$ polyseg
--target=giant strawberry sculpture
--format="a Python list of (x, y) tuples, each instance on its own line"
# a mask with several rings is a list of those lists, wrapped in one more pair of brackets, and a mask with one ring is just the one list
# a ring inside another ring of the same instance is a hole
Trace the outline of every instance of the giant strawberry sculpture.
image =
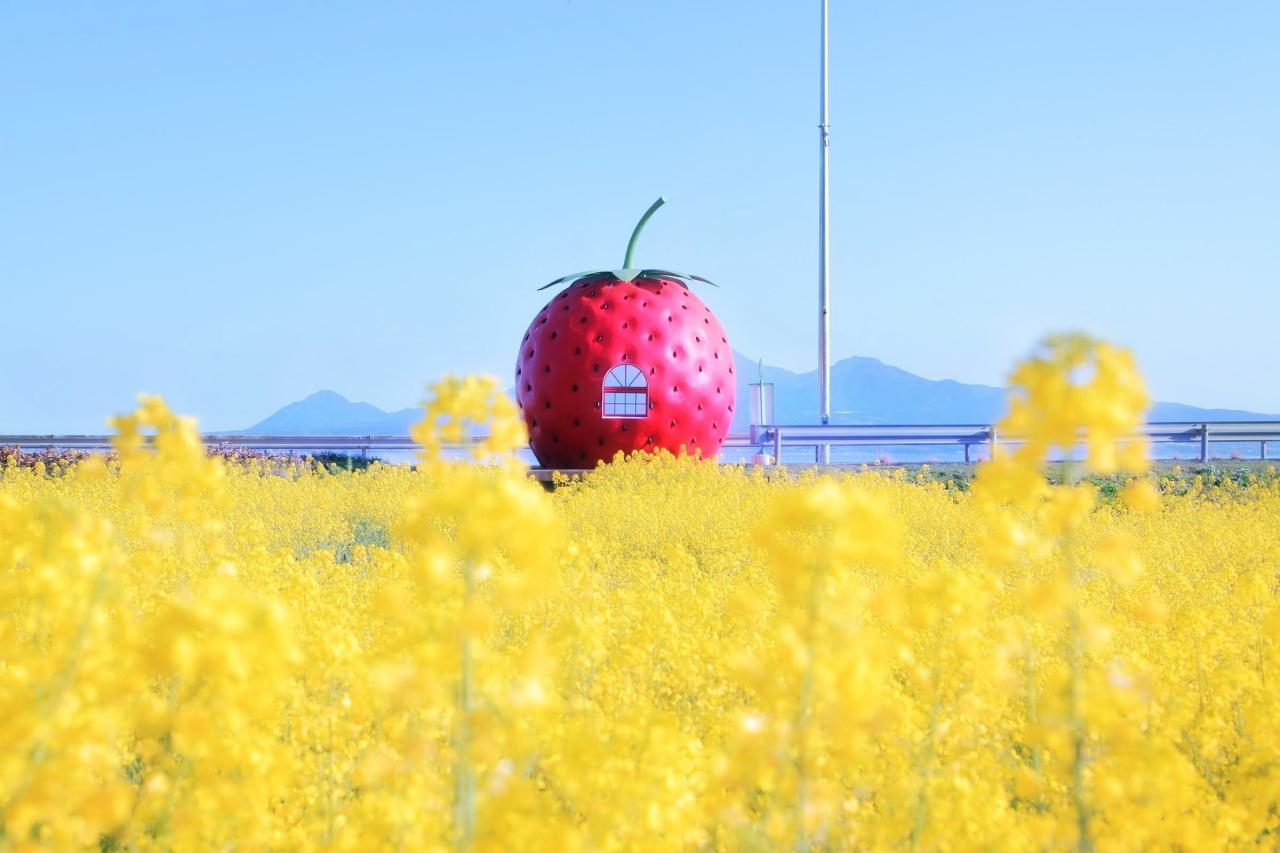
[(559, 279), (541, 289), (567, 284), (537, 315), (523, 338), (516, 371), (517, 400), (528, 427), (531, 449), (544, 467), (581, 469), (612, 458), (619, 451), (663, 449), (708, 457), (716, 455), (732, 421), (735, 387), (732, 349), (718, 320), (687, 285), (694, 280), (712, 284), (704, 278), (657, 269), (631, 267), (637, 236), (663, 201), (660, 197), (645, 213), (631, 234), (622, 269), (581, 273)]

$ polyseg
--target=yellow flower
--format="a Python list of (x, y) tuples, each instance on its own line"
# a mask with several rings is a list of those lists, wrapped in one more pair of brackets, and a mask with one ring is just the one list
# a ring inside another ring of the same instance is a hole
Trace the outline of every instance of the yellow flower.
[[(1077, 463), (1047, 466), (1083, 441), (1095, 467), (1138, 470), (1145, 446), (1129, 442), (1147, 403), (1131, 355), (1080, 336), (1052, 338), (1015, 376), (1006, 447), (966, 491), (907, 474), (788, 472), (706, 465), (662, 454), (625, 457), (546, 493), (509, 455), (524, 439), (516, 411), (492, 379), (451, 379), (433, 386), (417, 435), (425, 461), (417, 468), (376, 464), (358, 472), (209, 460), (194, 424), (151, 396), (118, 421), (117, 458), (0, 471), (0, 846), (18, 849), (529, 848), (563, 850), (815, 849), (1007, 848), (1246, 849), (1275, 836), (1280, 805), (1280, 614), (1273, 556), (1280, 553), (1280, 490), (1272, 474), (1231, 482), (1183, 475), (1129, 481), (1116, 505), (1102, 500)], [(472, 433), (489, 435), (474, 460), (450, 458), (448, 444)]]
[(1132, 510), (1140, 512), (1152, 512), (1158, 510), (1161, 504), (1159, 491), (1151, 480), (1139, 479), (1131, 482), (1123, 488), (1120, 494), (1121, 501)]

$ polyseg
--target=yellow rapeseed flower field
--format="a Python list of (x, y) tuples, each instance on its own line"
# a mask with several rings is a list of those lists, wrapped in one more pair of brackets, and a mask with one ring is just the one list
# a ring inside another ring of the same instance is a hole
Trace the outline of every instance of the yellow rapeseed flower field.
[[(971, 492), (903, 473), (771, 472), (653, 455), (621, 460), (547, 494), (509, 458), (524, 437), (512, 406), (484, 379), (442, 382), (415, 433), (425, 456), (416, 469), (379, 465), (355, 473), (225, 462), (206, 456), (194, 426), (152, 398), (117, 422), (117, 455), (51, 470), (0, 466), (0, 850), (377, 849), (720, 850), (1214, 849), (1280, 846), (1280, 482), (1271, 474), (1240, 486), (1144, 474), (1146, 447), (1123, 444), (1148, 402), (1130, 355), (1082, 337), (1060, 337), (1016, 371), (1008, 428), (1028, 441), (981, 469)], [(437, 451), (468, 422), (490, 423), (493, 437), (476, 452), (489, 464), (443, 461)], [(1088, 460), (1050, 486), (1044, 460), (1085, 434)], [(1104, 498), (1084, 474), (1118, 472), (1130, 481), (1117, 499)]]

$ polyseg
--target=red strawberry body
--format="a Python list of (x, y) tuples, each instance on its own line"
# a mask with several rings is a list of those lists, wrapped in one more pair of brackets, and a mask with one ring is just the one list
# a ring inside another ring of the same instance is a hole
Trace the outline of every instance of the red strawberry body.
[(612, 275), (597, 275), (576, 283), (557, 294), (535, 318), (523, 340), (516, 370), (517, 399), (528, 428), (531, 448), (542, 466), (553, 468), (586, 468), (619, 452), (666, 450), (712, 457), (718, 452), (732, 420), (735, 389), (732, 349), (717, 319), (695, 294), (682, 283), (661, 277), (639, 277), (627, 282)]

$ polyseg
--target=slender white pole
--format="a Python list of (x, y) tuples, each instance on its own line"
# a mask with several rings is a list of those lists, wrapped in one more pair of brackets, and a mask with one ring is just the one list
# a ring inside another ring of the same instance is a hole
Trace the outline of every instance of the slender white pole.
[[(829, 186), (828, 179), (830, 139), (828, 113), (828, 58), (829, 0), (820, 0), (821, 10), (820, 131), (819, 230), (819, 402), (821, 423), (826, 426), (830, 421), (830, 329), (829, 306), (830, 295), (829, 200)], [(819, 463), (828, 464), (830, 446), (823, 444), (819, 450)]]

